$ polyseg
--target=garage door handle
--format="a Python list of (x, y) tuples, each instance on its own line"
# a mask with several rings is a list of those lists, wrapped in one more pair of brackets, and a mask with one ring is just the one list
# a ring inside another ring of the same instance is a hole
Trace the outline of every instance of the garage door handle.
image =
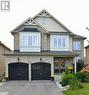
[(39, 74), (42, 75), (42, 73)]
[(17, 73), (17, 75), (22, 75), (19, 73)]

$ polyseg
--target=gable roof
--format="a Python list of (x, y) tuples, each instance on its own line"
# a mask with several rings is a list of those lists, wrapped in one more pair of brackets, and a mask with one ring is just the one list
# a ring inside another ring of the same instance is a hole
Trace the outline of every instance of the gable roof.
[(74, 38), (81, 38), (85, 40), (86, 38), (86, 37), (75, 34), (74, 33)]
[[(23, 22), (11, 31), (12, 35), (15, 31), (16, 33), (16, 30), (22, 26), (27, 25), (38, 26), (44, 30), (46, 32), (48, 32), (45, 28), (38, 23), (36, 22), (30, 17), (31, 18), (29, 18)], [(22, 30), (24, 29), (23, 27)]]
[(9, 51), (13, 51), (9, 48), (4, 44), (0, 41), (0, 45), (5, 48)]
[(64, 25), (59, 21), (52, 15), (46, 10), (44, 9), (41, 11), (32, 18), (31, 17), (27, 19), (19, 25), (14, 29), (11, 31), (12, 35), (14, 31), (15, 33), (15, 29), (16, 30), (22, 26), (25, 25), (37, 25), (41, 28), (46, 32), (48, 33), (48, 30), (43, 27), (43, 26), (38, 23), (34, 21), (34, 19), (41, 16), (50, 17), (53, 19), (66, 30), (73, 35), (79, 36), (79, 38), (87, 39), (85, 37), (77, 35), (71, 32), (73, 31), (70, 30)]
[(41, 11), (32, 18), (34, 19), (38, 17), (43, 16), (50, 17), (54, 20), (66, 30), (67, 30), (67, 31), (72, 33), (72, 31), (70, 30), (63, 24), (52, 15), (46, 10), (44, 9)]
[(44, 16), (49, 17), (50, 17), (54, 20), (66, 30), (73, 35), (74, 35), (78, 38), (82, 38), (85, 39), (87, 38), (76, 34), (75, 34), (70, 30), (63, 24), (52, 15), (46, 10), (44, 9), (41, 11), (32, 18), (35, 19), (35, 18), (43, 16), (44, 18)]

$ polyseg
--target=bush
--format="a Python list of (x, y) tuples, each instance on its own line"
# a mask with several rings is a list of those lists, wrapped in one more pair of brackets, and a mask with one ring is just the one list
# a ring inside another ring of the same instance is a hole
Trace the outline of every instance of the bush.
[(76, 74), (67, 73), (63, 73), (62, 76), (62, 83), (61, 81), (62, 86), (70, 85), (70, 90), (79, 89), (77, 88), (82, 88), (83, 87), (80, 82), (79, 79), (78, 81), (75, 75)]
[(77, 72), (75, 75), (77, 79), (81, 82), (86, 82), (86, 75), (87, 77), (86, 73), (82, 72)]
[(76, 79), (73, 79), (69, 81), (70, 86), (70, 90), (73, 90), (83, 88), (83, 85), (80, 83), (81, 82)]
[(86, 73), (85, 82), (89, 82), (89, 73)]
[(63, 73), (62, 78), (62, 83), (61, 81), (62, 86), (65, 86), (70, 84), (70, 80), (76, 79), (75, 75), (70, 73), (66, 74), (67, 73)]

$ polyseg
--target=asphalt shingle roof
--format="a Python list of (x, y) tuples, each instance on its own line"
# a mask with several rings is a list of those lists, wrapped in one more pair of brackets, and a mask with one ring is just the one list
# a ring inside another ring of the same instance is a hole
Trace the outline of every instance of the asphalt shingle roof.
[(73, 52), (67, 51), (50, 51), (46, 52), (48, 51), (45, 51), (41, 52), (13, 52), (5, 54), (3, 55), (8, 56), (16, 56), (20, 55), (21, 56), (53, 56), (66, 57), (72, 57), (80, 55), (78, 54)]

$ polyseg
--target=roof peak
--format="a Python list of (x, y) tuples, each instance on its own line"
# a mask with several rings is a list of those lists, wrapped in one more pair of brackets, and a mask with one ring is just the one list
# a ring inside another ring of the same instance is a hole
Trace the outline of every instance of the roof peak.
[(36, 26), (36, 22), (30, 17), (30, 18), (26, 20), (23, 24), (26, 25), (30, 25), (35, 24)]
[(45, 9), (44, 9), (40, 11), (37, 15), (32, 18), (34, 18), (38, 16), (42, 16), (51, 17), (51, 14)]

